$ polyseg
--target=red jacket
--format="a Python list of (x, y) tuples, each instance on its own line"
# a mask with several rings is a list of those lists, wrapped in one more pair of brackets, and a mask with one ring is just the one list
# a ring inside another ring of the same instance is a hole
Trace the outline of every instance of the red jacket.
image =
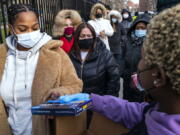
[(72, 37), (71, 41), (68, 41), (65, 37), (61, 37), (60, 40), (63, 41), (63, 45), (61, 47), (65, 52), (69, 53), (70, 52), (72, 47), (74, 43), (74, 37)]

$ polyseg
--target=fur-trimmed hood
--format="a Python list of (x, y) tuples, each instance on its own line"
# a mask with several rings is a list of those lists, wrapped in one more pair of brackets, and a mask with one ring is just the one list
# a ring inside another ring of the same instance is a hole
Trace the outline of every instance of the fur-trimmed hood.
[(107, 15), (107, 11), (105, 7), (105, 6), (99, 3), (96, 4), (92, 7), (91, 12), (90, 19), (94, 20), (96, 17), (95, 16), (97, 9), (101, 9), (103, 12), (103, 16), (105, 19)]
[(122, 22), (122, 15), (120, 14), (121, 13), (116, 10), (111, 10), (108, 15), (108, 19), (111, 20), (111, 16), (113, 15), (117, 17), (119, 22)]
[(64, 34), (65, 20), (67, 17), (70, 17), (72, 21), (74, 28), (76, 29), (79, 24), (82, 23), (82, 19), (80, 15), (77, 11), (73, 10), (70, 10), (67, 9), (59, 11), (55, 18), (55, 20), (52, 32), (53, 37), (59, 37), (63, 35)]

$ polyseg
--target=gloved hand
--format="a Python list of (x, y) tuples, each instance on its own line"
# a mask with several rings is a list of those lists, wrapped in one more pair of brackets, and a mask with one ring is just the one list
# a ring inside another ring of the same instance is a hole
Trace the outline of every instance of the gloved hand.
[(80, 101), (87, 101), (91, 98), (89, 98), (89, 94), (83, 93), (77, 93), (79, 94), (68, 95), (62, 96), (58, 99), (63, 103), (66, 103)]
[(55, 100), (49, 100), (48, 103), (58, 103), (65, 104), (75, 102), (86, 101), (90, 100), (90, 98), (89, 94), (85, 93), (77, 93), (79, 94), (67, 95), (59, 97), (59, 99)]

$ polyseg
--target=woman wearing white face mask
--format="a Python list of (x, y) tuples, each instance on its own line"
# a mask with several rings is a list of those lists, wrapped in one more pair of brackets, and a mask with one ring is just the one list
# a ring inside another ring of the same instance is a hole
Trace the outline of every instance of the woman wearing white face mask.
[[(112, 36), (108, 38), (109, 40), (110, 49), (114, 56), (118, 64), (121, 66), (122, 61), (120, 55), (121, 57), (122, 49), (121, 51), (122, 39), (122, 35), (124, 34), (124, 30), (122, 24), (121, 26), (122, 17), (120, 13), (116, 10), (111, 10), (109, 14), (108, 13), (108, 17), (114, 30), (114, 32), (113, 36)], [(120, 72), (122, 72), (121, 70)]]
[(149, 23), (150, 19), (150, 17), (146, 15), (141, 15), (143, 16), (140, 16), (135, 20), (133, 24), (129, 30), (128, 34), (126, 39), (123, 39), (122, 52), (122, 57), (124, 61), (124, 65), (122, 66), (121, 66), (124, 70), (123, 69), (124, 88), (123, 90), (124, 98), (130, 101), (134, 101), (141, 102), (144, 100), (144, 93), (139, 93), (131, 87), (131, 74), (134, 74), (132, 73), (137, 72), (137, 67), (139, 62), (141, 58), (141, 50), (143, 43), (144, 40), (147, 33), (147, 24)]
[(40, 104), (44, 102), (50, 98), (54, 99), (62, 95), (67, 94), (77, 93), (81, 91), (82, 87), (82, 82), (78, 78), (76, 74), (75, 70), (69, 58), (62, 49), (58, 48), (63, 44), (59, 41), (54, 41), (50, 36), (45, 33), (41, 33), (40, 30), (38, 20), (38, 16), (34, 8), (29, 5), (18, 4), (12, 6), (8, 8), (8, 17), (11, 34), (10, 36), (6, 38), (6, 43), (0, 46), (0, 115), (0, 121), (4, 123), (0, 125), (0, 134), (5, 135), (11, 135), (9, 134), (18, 135), (48, 135), (52, 132), (48, 126), (49, 125), (47, 117), (37, 116), (32, 116), (31, 111), (32, 106)]
[(130, 13), (127, 9), (123, 9), (122, 11), (122, 15), (123, 19), (122, 23), (121, 23), (123, 27), (125, 30), (125, 35), (126, 35), (128, 31), (131, 26), (132, 18)]

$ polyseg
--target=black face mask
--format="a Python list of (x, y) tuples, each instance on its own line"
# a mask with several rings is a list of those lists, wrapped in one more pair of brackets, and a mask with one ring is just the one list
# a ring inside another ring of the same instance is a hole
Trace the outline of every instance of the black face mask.
[(92, 38), (88, 39), (79, 40), (78, 44), (80, 49), (89, 49), (93, 46), (93, 42), (94, 42)]
[(94, 16), (96, 16), (96, 18), (102, 18), (102, 14), (98, 13)]

